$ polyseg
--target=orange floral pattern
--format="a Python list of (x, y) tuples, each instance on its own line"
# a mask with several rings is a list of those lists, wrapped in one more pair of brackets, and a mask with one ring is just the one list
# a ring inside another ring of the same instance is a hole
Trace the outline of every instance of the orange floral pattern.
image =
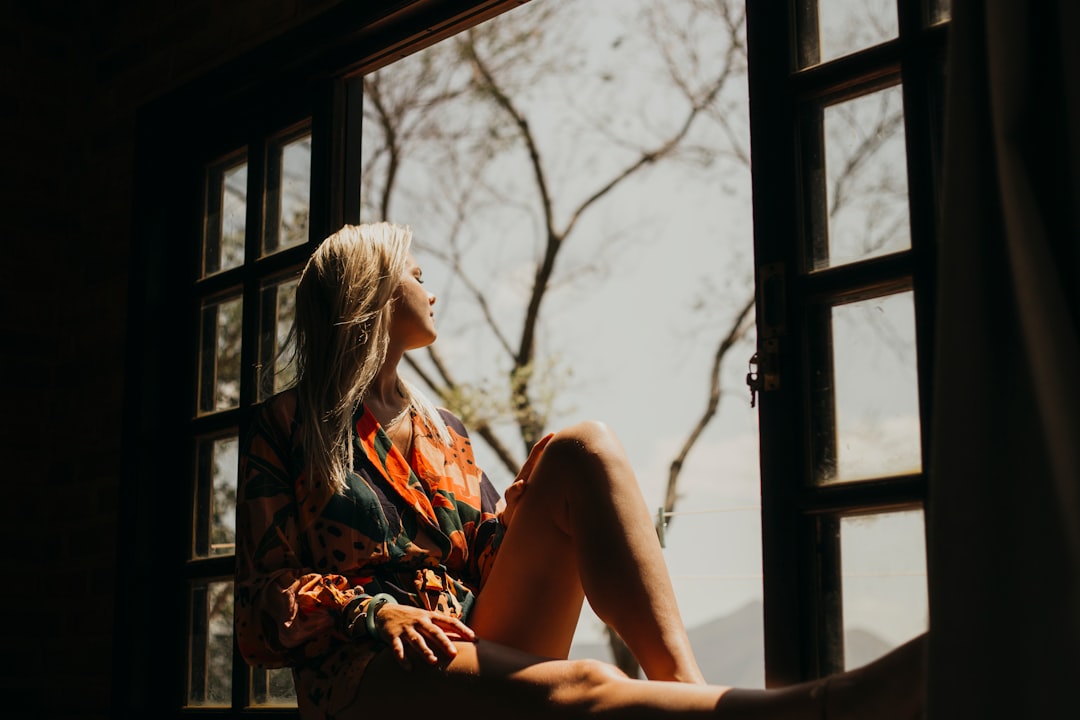
[(292, 667), (302, 718), (329, 718), (355, 702), (364, 669), (381, 647), (367, 638), (349, 639), (341, 629), (343, 608), (360, 593), (390, 592), (401, 602), (465, 617), (492, 564), (502, 531), (494, 516), (498, 494), (476, 463), (465, 428), (456, 417), (443, 411), (453, 440), (448, 446), (418, 417), (413, 417), (414, 443), (409, 458), (403, 457), (371, 414), (361, 407), (353, 421), (354, 464), (344, 494), (310, 481), (299, 442), (296, 395), (287, 390), (259, 406), (242, 449), (237, 506), (237, 556), (235, 622), (238, 644), (245, 661), (256, 667)]

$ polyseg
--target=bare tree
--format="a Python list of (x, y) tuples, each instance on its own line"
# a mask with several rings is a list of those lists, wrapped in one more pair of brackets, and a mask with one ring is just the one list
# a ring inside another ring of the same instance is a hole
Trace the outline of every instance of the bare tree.
[[(507, 363), (504, 415), (465, 412), (476, 431), (489, 443), (510, 472), (516, 472), (520, 458), (494, 436), (493, 425), (509, 417), (515, 426), (524, 452), (540, 437), (548, 423), (548, 413), (539, 397), (547, 392), (547, 366), (540, 358), (540, 322), (545, 301), (556, 282), (556, 271), (583, 218), (632, 179), (660, 163), (724, 151), (739, 155), (741, 149), (689, 148), (690, 130), (715, 109), (717, 98), (740, 77), (745, 68), (741, 35), (742, 16), (733, 10), (738, 3), (713, 3), (723, 17), (729, 37), (710, 39), (726, 50), (712, 67), (696, 66), (682, 72), (669, 49), (679, 45), (679, 38), (665, 35), (661, 17), (649, 17), (652, 36), (669, 67), (669, 82), (680, 90), (685, 101), (681, 116), (670, 120), (648, 142), (624, 140), (597, 126), (624, 160), (604, 176), (597, 176), (573, 198), (552, 178), (550, 156), (554, 154), (534, 129), (536, 124), (522, 96), (536, 74), (572, 70), (573, 60), (537, 60), (536, 46), (550, 41), (557, 31), (554, 6), (521, 9), (511, 17), (501, 17), (451, 40), (445, 53), (458, 58), (471, 70), (467, 91), (459, 86), (439, 97), (463, 97), (463, 92), (488, 125), (479, 131), (485, 142), (471, 147), (470, 161), (468, 189), (448, 201), (459, 219), (465, 216), (481, 190), (489, 201), (499, 199), (499, 189), (481, 186), (482, 169), (500, 152), (523, 152), (531, 181), (531, 200), (517, 199), (518, 204), (527, 202), (538, 225), (539, 243), (526, 296), (514, 333), (504, 328), (493, 312), (483, 284), (471, 279), (462, 261), (455, 232), (437, 252), (472, 297)], [(381, 129), (386, 175), (382, 187), (382, 213), (388, 215), (396, 168), (400, 166), (408, 130), (421, 125), (413, 119), (424, 104), (415, 97), (388, 107), (383, 88), (391, 83), (388, 78), (373, 78), (364, 85)], [(433, 347), (424, 366), (412, 358), (412, 366), (445, 403), (467, 404), (468, 389)], [(392, 85), (413, 89), (418, 97), (433, 78), (412, 85), (409, 78), (420, 77), (420, 71), (405, 71), (403, 83), (393, 74)], [(429, 74), (440, 64), (424, 61), (419, 68)], [(453, 138), (460, 143), (465, 137), (463, 132)]]

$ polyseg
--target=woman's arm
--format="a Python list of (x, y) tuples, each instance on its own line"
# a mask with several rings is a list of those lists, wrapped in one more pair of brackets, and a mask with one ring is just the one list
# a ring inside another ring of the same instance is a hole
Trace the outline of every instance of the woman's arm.
[(259, 409), (241, 450), (239, 486), (237, 496), (237, 564), (235, 590), (235, 629), (240, 650), (247, 663), (267, 667), (285, 666), (325, 652), (335, 637), (342, 638), (342, 610), (357, 594), (344, 576), (319, 574), (304, 564), (294, 478), (292, 432), (295, 400), (286, 396), (276, 398)]

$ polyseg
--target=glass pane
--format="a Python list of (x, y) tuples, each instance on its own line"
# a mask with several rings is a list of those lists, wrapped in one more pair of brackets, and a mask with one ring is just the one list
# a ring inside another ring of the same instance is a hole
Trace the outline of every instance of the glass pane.
[(873, 660), (928, 629), (928, 607), (924, 518), (921, 510), (847, 517), (842, 518), (840, 533), (842, 568), (842, 588), (846, 668), (857, 667)]
[(242, 324), (242, 299), (238, 297), (217, 302), (208, 302), (204, 304), (201, 316), (200, 339), (199, 412), (204, 413), (238, 407), (239, 403)]
[(896, 0), (818, 0), (820, 62), (823, 62), (880, 44), (898, 36), (898, 17)]
[(197, 463), (195, 535), (193, 551), (196, 558), (233, 553), (235, 549), (235, 511), (238, 465), (238, 438), (234, 435), (229, 437), (198, 440)]
[[(623, 441), (650, 506), (720, 511), (699, 517), (675, 515), (666, 540), (679, 604), (703, 666), (715, 682), (764, 685), (759, 511), (736, 511), (760, 503), (756, 412), (745, 391), (746, 360), (754, 353), (753, 313), (743, 314), (754, 293), (743, 3), (637, 1), (533, 2), (363, 77), (362, 175), (347, 195), (360, 194), (364, 221), (390, 218), (414, 227), (414, 252), (424, 271), (425, 287), (437, 295), (435, 360), (422, 351), (409, 355), (432, 382), (434, 399), (460, 413), (473, 434), (478, 462), (501, 489), (515, 474), (474, 430), (484, 421), (519, 463), (533, 427), (556, 430), (585, 415), (609, 422)], [(603, 623), (587, 612), (574, 636), (574, 657), (612, 657)], [(543, 298), (541, 315), (528, 321), (534, 289)], [(529, 354), (518, 353), (523, 335), (536, 341)], [(715, 386), (718, 400), (712, 415), (706, 401)]]
[(816, 466), (816, 482), (829, 483), (919, 472), (921, 468), (920, 421), (918, 399), (913, 294), (906, 292), (831, 308), (831, 324), (824, 334), (831, 335), (831, 376), (819, 371), (817, 375), (818, 411), (814, 417), (817, 444), (823, 449)]
[(234, 160), (209, 169), (207, 182), (206, 217), (204, 232), (203, 277), (241, 265), (244, 260), (247, 184), (247, 162)]
[(187, 699), (189, 706), (231, 706), (233, 637), (233, 583), (229, 581), (212, 582), (194, 582), (191, 589), (191, 612), (189, 630), (189, 677)]
[(295, 292), (298, 279), (294, 278), (285, 281), (264, 286), (261, 298), (261, 332), (259, 395), (263, 399), (291, 385), (296, 377), (295, 350), (295, 338), (292, 334), (295, 312)]
[(815, 243), (811, 265), (815, 270), (900, 251), (910, 248), (910, 234), (907, 188), (906, 150), (901, 87), (895, 87), (825, 108), (824, 115), (825, 135), (827, 242)]
[[(762, 570), (761, 544), (747, 540), (760, 536), (760, 505), (752, 495), (743, 499), (756, 504), (734, 506), (733, 497), (722, 497), (723, 493), (705, 493), (697, 489), (690, 501), (669, 515), (660, 533), (664, 548), (664, 554), (694, 652), (705, 679), (709, 682), (751, 688), (765, 687)], [(580, 621), (579, 634), (598, 636), (589, 642), (575, 642), (570, 658), (592, 657), (611, 662), (613, 655), (602, 636), (603, 624), (587, 605)], [(739, 548), (739, 552), (702, 552), (703, 539), (716, 548)]]
[(251, 704), (255, 706), (281, 706), (294, 707), (296, 703), (296, 696), (292, 673), (289, 668), (279, 668), (275, 669), (251, 669)]
[(311, 148), (311, 134), (306, 134), (301, 137), (284, 142), (273, 142), (268, 149), (266, 227), (263, 251), (266, 254), (307, 242), (310, 210)]

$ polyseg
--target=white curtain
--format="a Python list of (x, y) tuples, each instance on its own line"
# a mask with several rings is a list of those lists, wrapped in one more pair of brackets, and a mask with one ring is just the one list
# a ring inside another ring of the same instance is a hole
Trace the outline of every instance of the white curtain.
[(931, 619), (928, 716), (932, 718), (1080, 718), (1080, 436), (1080, 135), (1080, 3), (1075, 0), (953, 0), (949, 42), (942, 206), (939, 241), (930, 496), (927, 510)]

